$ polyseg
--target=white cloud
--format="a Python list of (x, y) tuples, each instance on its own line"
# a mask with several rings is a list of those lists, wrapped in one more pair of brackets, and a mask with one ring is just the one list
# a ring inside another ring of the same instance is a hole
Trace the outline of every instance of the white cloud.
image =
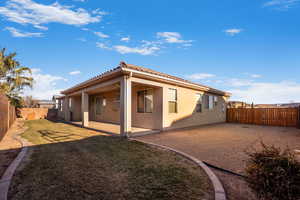
[(94, 10), (93, 9), (92, 14), (99, 15), (108, 15), (109, 13), (100, 9), (101, 8), (98, 8)]
[[(110, 50), (114, 50), (122, 54), (128, 54), (133, 53), (143, 55), (155, 55), (158, 51), (162, 49), (166, 43), (176, 43), (180, 44), (185, 47), (188, 47), (192, 45), (192, 40), (182, 40), (180, 34), (176, 32), (158, 32), (157, 35), (158, 40), (150, 41), (144, 40), (140, 41), (140, 44), (132, 47), (133, 46), (119, 45), (114, 45), (108, 46), (104, 43), (100, 43), (98, 42), (97, 41), (96, 46), (100, 48)], [(130, 41), (130, 37), (128, 36), (129, 37), (124, 37), (120, 38), (120, 41), (126, 42)]]
[(4, 6), (0, 8), (0, 15), (6, 16), (6, 20), (25, 25), (26, 24), (30, 24), (38, 28), (43, 29), (47, 29), (42, 24), (54, 23), (58, 23), (70, 25), (87, 25), (85, 24), (100, 22), (101, 20), (101, 15), (92, 15), (83, 8), (74, 9), (73, 7), (69, 6), (63, 6), (56, 2), (52, 4), (48, 5), (37, 3), (31, 0), (8, 0)]
[(17, 29), (13, 27), (6, 27), (5, 30), (9, 31), (12, 35), (14, 37), (42, 37), (43, 35), (42, 33), (36, 32), (24, 32)]
[(143, 55), (155, 55), (156, 52), (160, 50), (160, 48), (157, 44), (151, 43), (146, 43), (148, 44), (143, 43), (142, 45), (135, 47), (131, 47), (123, 45), (115, 45), (111, 47), (105, 44), (106, 43), (96, 42), (96, 46), (99, 48), (109, 50), (113, 50), (118, 52), (119, 53), (124, 54), (128, 54), (133, 53)]
[(34, 98), (41, 99), (51, 99), (53, 95), (58, 94), (64, 89), (58, 86), (62, 81), (66, 81), (68, 80), (60, 76), (56, 76), (48, 74), (43, 74), (40, 69), (32, 69), (32, 76), (34, 79), (34, 84), (32, 89), (26, 89), (23, 94), (25, 96), (33, 96)]
[(109, 35), (107, 35), (101, 32), (94, 32), (94, 34), (101, 38), (109, 38)]
[(76, 39), (82, 42), (86, 42), (87, 41), (86, 38), (78, 38)]
[(244, 30), (242, 29), (237, 29), (233, 28), (235, 29), (228, 29), (224, 31), (227, 35), (233, 36), (238, 34), (242, 31)]
[(204, 73), (196, 73), (194, 74), (188, 75), (187, 78), (195, 80), (199, 80), (211, 78), (216, 76), (214, 74)]
[(265, 2), (263, 5), (263, 7), (270, 7), (275, 8), (281, 10), (287, 10), (292, 7), (296, 5), (299, 1), (300, 0), (272, 0)]
[(253, 78), (261, 78), (263, 76), (259, 74), (251, 74), (250, 77)]
[(206, 83), (210, 84), (217, 88), (222, 88), (227, 91), (233, 94), (230, 100), (237, 100), (246, 102), (251, 103), (263, 103), (268, 104), (279, 103), (300, 102), (300, 82), (283, 81), (275, 82), (268, 82), (258, 81), (261, 75), (257, 74), (247, 74), (253, 79), (229, 78), (219, 78), (213, 74), (201, 73), (197, 73), (186, 76), (187, 78), (195, 80), (201, 80)]
[(134, 47), (130, 47), (121, 45), (117, 45), (112, 47), (118, 52), (122, 54), (137, 53), (135, 54), (146, 55), (154, 55), (160, 48), (156, 46), (148, 46)]
[(96, 42), (96, 46), (99, 48), (104, 49), (111, 50), (111, 48), (105, 44), (104, 43)]
[(296, 102), (300, 102), (300, 83), (286, 81), (282, 81), (280, 82), (275, 83), (261, 82), (252, 82), (249, 86), (245, 88), (241, 88), (233, 89), (229, 90), (233, 95), (231, 99), (234, 100), (238, 100), (245, 101), (251, 103), (251, 102), (258, 103), (287, 103), (292, 101)]
[(74, 71), (70, 72), (69, 71), (69, 75), (77, 75), (81, 73), (79, 70)]
[(229, 86), (234, 87), (239, 87), (250, 86), (253, 82), (253, 80), (244, 79), (234, 78), (230, 78), (232, 79), (228, 79), (224, 80), (224, 83)]
[(48, 27), (40, 25), (34, 25), (35, 28), (46, 31), (47, 29), (48, 31)]
[(190, 40), (185, 40), (181, 39), (182, 37), (180, 33), (176, 32), (158, 32), (157, 35), (158, 38), (161, 38), (165, 41), (163, 42), (170, 43), (181, 43), (185, 44), (187, 43), (189, 44), (194, 41)]
[(127, 37), (122, 37), (120, 40), (120, 41), (129, 42), (130, 38), (129, 36)]

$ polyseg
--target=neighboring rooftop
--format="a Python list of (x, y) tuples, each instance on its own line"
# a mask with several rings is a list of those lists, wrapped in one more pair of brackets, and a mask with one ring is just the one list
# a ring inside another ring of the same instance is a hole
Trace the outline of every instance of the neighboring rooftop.
[(56, 103), (51, 100), (37, 100), (37, 104), (44, 105), (54, 104)]
[(174, 76), (164, 73), (160, 72), (147, 68), (130, 64), (126, 64), (125, 62), (120, 62), (119, 66), (110, 70), (100, 74), (92, 78), (87, 80), (61, 92), (63, 94), (65, 94), (77, 89), (80, 89), (86, 87), (91, 83), (97, 80), (99, 80), (105, 77), (110, 74), (114, 73), (115, 72), (121, 72), (126, 70), (127, 69), (145, 73), (150, 75), (154, 75), (172, 80), (179, 81), (183, 83), (190, 84), (200, 87), (204, 89), (209, 90), (209, 92), (222, 94), (226, 96), (230, 96), (232, 94), (219, 90), (203, 85), (186, 80), (179, 77)]

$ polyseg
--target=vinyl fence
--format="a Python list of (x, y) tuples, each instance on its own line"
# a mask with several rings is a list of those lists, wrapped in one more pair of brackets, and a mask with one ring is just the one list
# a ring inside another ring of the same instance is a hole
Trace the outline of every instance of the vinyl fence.
[(11, 125), (12, 125), (16, 118), (15, 107), (11, 105), (8, 99), (5, 94), (0, 93), (0, 142), (4, 136)]
[(294, 127), (298, 127), (299, 129), (300, 113), (300, 109), (298, 108), (228, 108), (227, 111), (227, 122), (237, 123), (254, 124), (259, 125), (282, 126), (288, 127), (289, 126)]

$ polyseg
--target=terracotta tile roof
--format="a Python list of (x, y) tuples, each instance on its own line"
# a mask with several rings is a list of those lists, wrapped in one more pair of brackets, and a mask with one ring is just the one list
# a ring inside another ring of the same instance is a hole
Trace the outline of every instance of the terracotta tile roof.
[(120, 65), (124, 66), (123, 67), (135, 70), (152, 74), (168, 78), (179, 81), (185, 82), (191, 84), (198, 85), (198, 86), (206, 88), (212, 91), (212, 92), (225, 93), (227, 93), (226, 92), (219, 90), (203, 85), (189, 81), (179, 77), (174, 76), (164, 73), (160, 72), (147, 68), (130, 64), (126, 64), (125, 62), (121, 62)]
[(82, 87), (87, 84), (91, 82), (102, 78), (106, 75), (113, 72), (118, 70), (122, 70), (122, 68), (125, 68), (142, 72), (167, 78), (195, 85), (205, 88), (211, 92), (222, 93), (226, 95), (230, 95), (230, 94), (223, 91), (219, 90), (203, 85), (186, 80), (181, 78), (164, 73), (160, 72), (147, 68), (130, 64), (128, 64), (124, 62), (120, 62), (119, 66), (110, 70), (100, 74), (94, 77), (76, 85), (66, 90), (62, 91), (62, 93), (64, 93), (75, 89), (79, 87)]

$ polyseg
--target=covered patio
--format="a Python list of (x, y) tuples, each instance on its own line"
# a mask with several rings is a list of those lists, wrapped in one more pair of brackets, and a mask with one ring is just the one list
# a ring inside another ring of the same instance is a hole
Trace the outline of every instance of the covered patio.
[(84, 82), (69, 89), (62, 92), (65, 96), (59, 100), (60, 109), (64, 119), (64, 120), (78, 126), (79, 125), (83, 127), (103, 132), (127, 137), (136, 134), (145, 134), (159, 132), (163, 126), (163, 111), (162, 107), (163, 97), (163, 87), (155, 82), (133, 77), (131, 71), (124, 75), (124, 71), (120, 74), (116, 71), (110, 75), (109, 73), (100, 76), (106, 77), (99, 80), (99, 77), (95, 77), (95, 81), (92, 79), (88, 81), (88, 85)]
[[(120, 125), (118, 124), (111, 123), (105, 122), (89, 121), (89, 126), (85, 128), (109, 134), (116, 135), (120, 135)], [(160, 130), (151, 129), (135, 127), (132, 127), (131, 130), (130, 136), (142, 135), (147, 134), (160, 132)], [(81, 126), (83, 122), (79, 121), (71, 121), (70, 123), (75, 125), (77, 126)]]

